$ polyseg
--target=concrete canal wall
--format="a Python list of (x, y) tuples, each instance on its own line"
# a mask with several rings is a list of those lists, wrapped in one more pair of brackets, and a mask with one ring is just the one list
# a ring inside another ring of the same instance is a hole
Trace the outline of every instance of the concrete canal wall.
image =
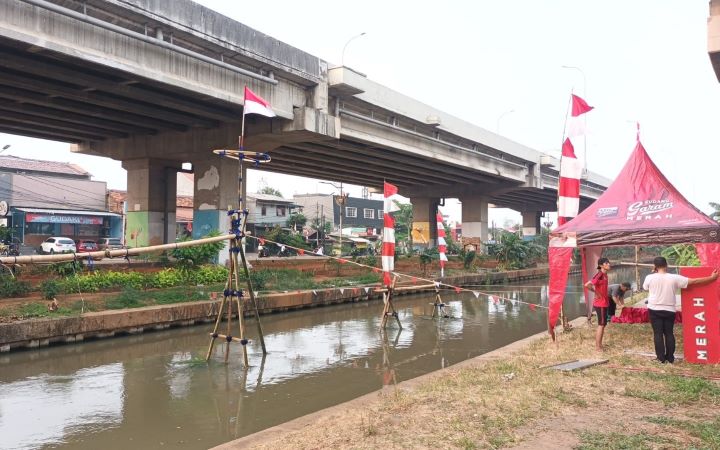
[[(215, 320), (220, 300), (209, 300), (188, 303), (86, 313), (81, 316), (36, 319), (0, 324), (0, 352), (7, 352), (14, 349), (42, 347), (57, 343), (76, 343), (84, 340), (132, 334), (178, 326), (186, 326)], [(343, 287), (267, 294), (260, 293), (257, 299), (260, 313), (264, 314), (350, 302), (368, 301), (381, 298), (381, 294), (374, 291), (374, 287)], [(489, 283), (496, 284), (548, 277), (547, 267), (521, 270), (446, 277), (443, 282), (457, 286), (469, 286)], [(413, 283), (403, 283), (409, 288), (396, 295), (406, 295), (423, 292), (428, 292), (427, 288), (412, 289)], [(251, 312), (245, 303), (245, 316)], [(425, 283), (418, 280), (418, 285)]]

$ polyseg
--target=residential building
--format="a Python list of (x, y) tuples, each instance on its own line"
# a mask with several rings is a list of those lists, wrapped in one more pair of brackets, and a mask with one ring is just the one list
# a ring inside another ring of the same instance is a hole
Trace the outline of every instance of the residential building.
[(106, 196), (106, 183), (102, 181), (93, 181), (91, 174), (75, 164), (59, 162), (28, 159), (12, 156), (0, 155), (0, 225), (11, 227), (13, 234), (13, 238), (25, 245), (36, 247), (49, 236), (62, 236), (74, 239), (97, 239), (103, 237), (122, 237), (122, 215), (108, 211)]
[(376, 235), (382, 233), (383, 223), (383, 201), (370, 199), (336, 195), (330, 194), (295, 194), (294, 201), (301, 209), (310, 224), (315, 220), (320, 224), (329, 222), (332, 230), (339, 230), (340, 224), (341, 202), (342, 204), (342, 228), (362, 228), (366, 230), (365, 235)]

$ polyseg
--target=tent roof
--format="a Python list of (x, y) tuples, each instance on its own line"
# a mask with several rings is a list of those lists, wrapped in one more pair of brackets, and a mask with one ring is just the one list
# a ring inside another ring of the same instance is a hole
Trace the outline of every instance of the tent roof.
[(552, 236), (563, 240), (574, 237), (578, 246), (595, 245), (618, 245), (661, 244), (707, 242), (719, 242), (720, 225), (692, 205), (667, 179), (653, 162), (639, 141), (632, 154), (616, 179), (599, 198), (575, 218), (553, 231)]

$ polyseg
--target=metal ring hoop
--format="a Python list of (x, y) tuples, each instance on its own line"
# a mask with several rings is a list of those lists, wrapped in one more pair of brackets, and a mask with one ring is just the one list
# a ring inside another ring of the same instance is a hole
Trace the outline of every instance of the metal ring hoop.
[(242, 160), (257, 163), (255, 164), (267, 163), (271, 161), (271, 156), (267, 153), (263, 153), (250, 151), (240, 150), (221, 149), (217, 149), (212, 151), (213, 153), (220, 156), (227, 157), (237, 160), (243, 159)]

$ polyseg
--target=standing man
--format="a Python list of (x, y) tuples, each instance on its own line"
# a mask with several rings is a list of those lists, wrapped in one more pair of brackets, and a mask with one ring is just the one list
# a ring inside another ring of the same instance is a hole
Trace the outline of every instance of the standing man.
[(620, 284), (612, 284), (608, 286), (609, 292), (609, 298), (608, 317), (607, 321), (610, 322), (611, 318), (615, 315), (617, 306), (622, 308), (624, 305), (624, 298), (625, 294), (631, 290), (631, 284), (628, 282), (624, 282)]
[(603, 351), (602, 342), (603, 340), (605, 327), (607, 323), (609, 303), (608, 284), (608, 278), (607, 274), (611, 267), (608, 258), (603, 257), (598, 260), (597, 267), (598, 271), (592, 279), (585, 284), (585, 288), (591, 290), (594, 294), (593, 306), (597, 315), (598, 325), (595, 338), (596, 346), (596, 351)]
[(688, 278), (680, 275), (667, 273), (667, 260), (663, 257), (655, 257), (654, 262), (654, 273), (647, 276), (643, 284), (643, 288), (648, 291), (648, 307), (650, 320), (654, 335), (654, 345), (658, 363), (674, 363), (675, 339), (673, 331), (676, 313), (676, 292), (689, 286), (709, 284), (718, 279), (718, 269), (714, 270), (710, 276), (699, 278)]

